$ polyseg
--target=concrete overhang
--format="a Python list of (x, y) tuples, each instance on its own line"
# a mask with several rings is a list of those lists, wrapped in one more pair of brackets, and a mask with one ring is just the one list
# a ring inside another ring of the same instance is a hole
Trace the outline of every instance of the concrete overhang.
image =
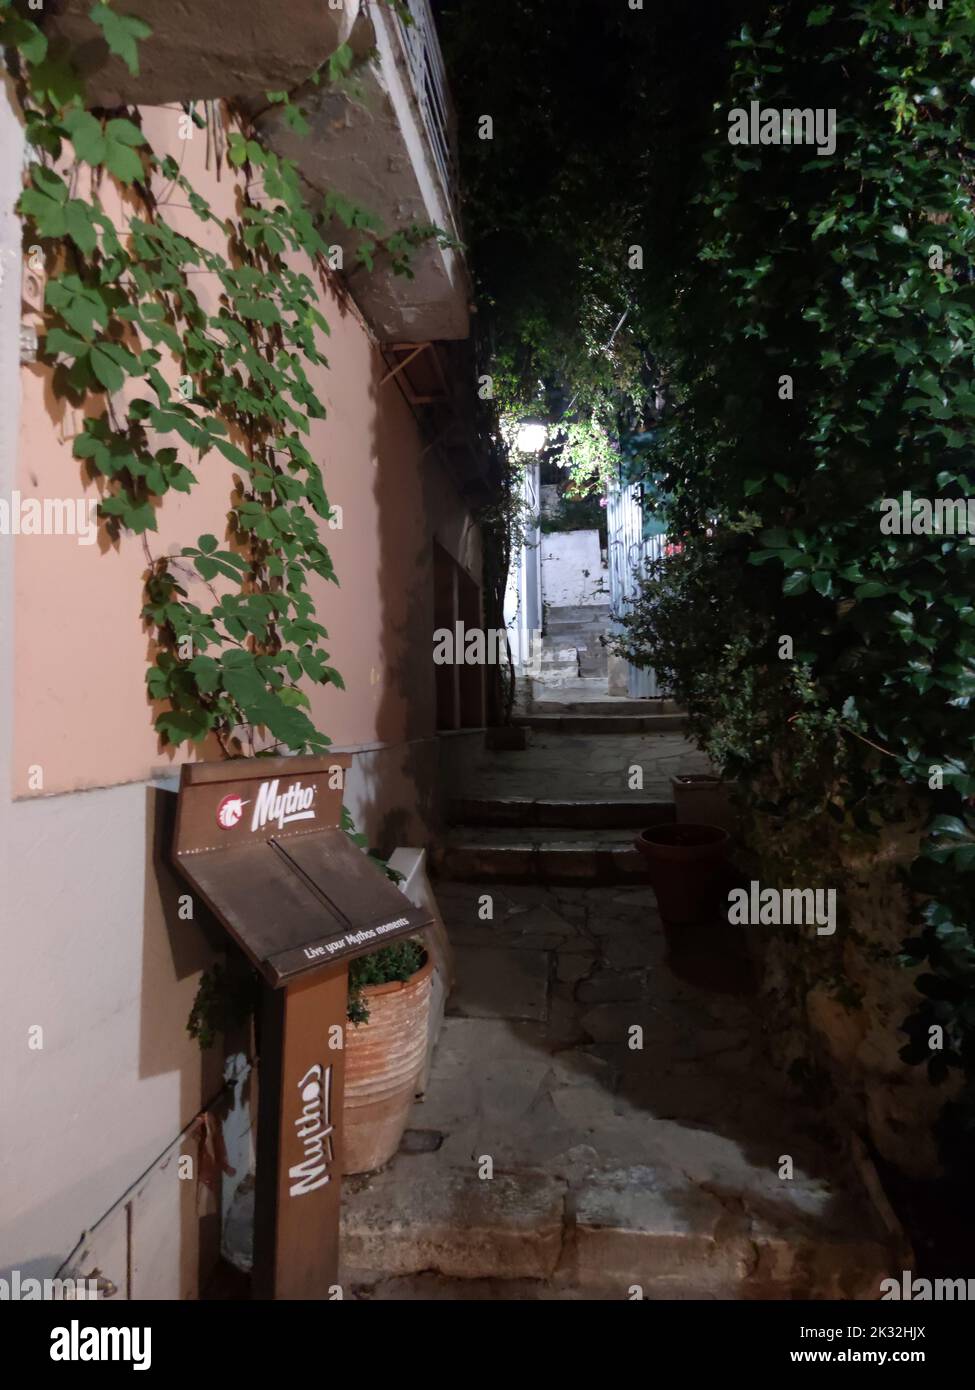
[(132, 75), (122, 58), (111, 54), (101, 32), (90, 20), (91, 0), (47, 0), (45, 30), (51, 40), (64, 39), (74, 61), (86, 78), (88, 101), (95, 106), (152, 105), (210, 99), (253, 101), (267, 91), (291, 90), (352, 35), (358, 4), (332, 8), (326, 0), (115, 0), (116, 11), (145, 20), (153, 33), (139, 44), (139, 74)]
[[(153, 34), (139, 45), (140, 74), (133, 76), (120, 58), (112, 54), (89, 17), (90, 0), (52, 0), (45, 27), (50, 39), (64, 41), (86, 77), (89, 104), (107, 107), (225, 99), (246, 105), (269, 148), (295, 161), (314, 201), (334, 192), (374, 215), (384, 235), (434, 225), (456, 238), (445, 119), (432, 120), (427, 65), (441, 62), (435, 35), (428, 27), (407, 34), (397, 17), (376, 0), (343, 0), (339, 9), (322, 0), (266, 0), (117, 0), (117, 10), (146, 20)], [(394, 273), (391, 258), (381, 251), (370, 270), (357, 257), (363, 234), (335, 219), (328, 232), (331, 242), (342, 247), (344, 274), (352, 295), (381, 342), (465, 338), (468, 333), (469, 278), (463, 254), (432, 239), (421, 242), (410, 257), (412, 277)], [(308, 79), (346, 41), (356, 59), (347, 79), (337, 85), (316, 85)], [(299, 137), (286, 125), (278, 106), (267, 106), (267, 92), (288, 90), (305, 112), (311, 130)]]

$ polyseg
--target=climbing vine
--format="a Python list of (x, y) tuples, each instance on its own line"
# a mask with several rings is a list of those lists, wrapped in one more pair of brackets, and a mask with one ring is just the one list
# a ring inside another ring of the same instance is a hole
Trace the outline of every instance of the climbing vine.
[[(158, 733), (170, 746), (216, 738), (227, 755), (285, 749), (318, 752), (330, 742), (313, 724), (302, 681), (343, 687), (324, 645), (329, 635), (315, 615), (310, 578), (338, 582), (322, 534), (334, 517), (318, 462), (307, 445), (311, 422), (325, 415), (307, 368), (327, 365), (322, 346), (329, 330), (310, 268), (324, 277), (333, 252), (324, 235), (333, 216), (360, 234), (359, 259), (370, 268), (383, 255), (397, 272), (409, 274), (410, 250), (439, 229), (414, 226), (384, 236), (375, 219), (335, 192), (316, 209), (307, 202), (295, 164), (266, 149), (245, 114), (231, 113), (227, 158), (242, 175), (235, 214), (222, 217), (191, 184), (172, 155), (153, 152), (136, 112), (86, 109), (81, 79), (69, 59), (30, 17), (0, 0), (0, 42), (9, 50), (23, 106), (30, 160), (19, 209), (42, 248), (46, 267), (44, 359), (54, 367), (55, 388), (86, 412), (73, 452), (101, 484), (100, 515), (113, 541), (126, 531), (142, 536), (147, 559), (143, 614), (153, 641), (147, 684)], [(174, 554), (152, 553), (158, 509), (169, 492), (190, 493), (206, 458), (215, 451), (232, 466), (233, 487), (223, 535), (203, 534)], [(97, 2), (89, 16), (110, 50), (138, 75), (139, 45), (151, 32), (145, 22)], [(353, 81), (353, 54), (343, 45), (309, 78), (312, 85)], [(281, 92), (266, 94), (294, 131), (308, 129), (300, 103)], [(195, 238), (168, 215), (173, 201), (188, 205), (200, 228)], [(106, 208), (107, 188), (125, 209), (120, 218)], [(199, 580), (210, 601), (191, 598), (190, 580)], [(202, 121), (193, 106), (183, 119)]]

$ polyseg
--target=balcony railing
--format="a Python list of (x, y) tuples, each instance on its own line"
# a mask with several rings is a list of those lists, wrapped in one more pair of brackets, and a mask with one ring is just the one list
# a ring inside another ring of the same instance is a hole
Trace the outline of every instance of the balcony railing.
[(404, 0), (413, 20), (412, 24), (405, 23), (395, 8), (395, 25), (412, 82), (413, 90), (438, 171), (448, 206), (453, 209), (455, 169), (450, 137), (449, 100), (443, 59), (429, 0)]

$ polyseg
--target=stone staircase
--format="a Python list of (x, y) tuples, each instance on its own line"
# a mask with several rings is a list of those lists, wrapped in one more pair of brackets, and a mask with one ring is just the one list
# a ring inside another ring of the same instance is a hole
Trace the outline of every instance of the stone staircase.
[[(452, 830), (437, 859), (436, 896), (456, 954), (457, 975), (425, 1098), (414, 1109), (401, 1150), (383, 1172), (347, 1180), (343, 1202), (343, 1288), (359, 1299), (877, 1299), (880, 1279), (910, 1266), (911, 1254), (900, 1232), (885, 1225), (857, 1174), (821, 1144), (822, 1124), (764, 1059), (750, 969), (722, 968), (728, 925), (700, 940), (713, 982), (670, 957), (652, 890), (642, 884), (630, 838), (640, 826), (674, 818), (669, 776), (706, 770), (701, 758), (672, 727), (582, 728), (563, 721), (632, 718), (614, 713), (568, 711), (531, 728), (527, 750), (486, 753), (451, 806)], [(630, 788), (627, 771), (645, 768), (642, 789)]]
[[(687, 719), (673, 701), (607, 700), (603, 702), (547, 702), (547, 710), (518, 716), (514, 722), (529, 729), (531, 742), (525, 752), (493, 755), (496, 770), (507, 766), (512, 778), (525, 768), (541, 791), (581, 784), (587, 769), (605, 771), (604, 781), (614, 784), (581, 796), (497, 794), (453, 799), (448, 808), (449, 831), (431, 858), (441, 878), (481, 881), (599, 884), (647, 881), (643, 861), (632, 843), (637, 830), (675, 817), (667, 771), (703, 770), (704, 762), (681, 738)], [(666, 764), (644, 789), (629, 786), (633, 767), (657, 769), (659, 762)]]
[(541, 679), (545, 684), (564, 685), (576, 678), (607, 676), (607, 649), (600, 639), (609, 631), (611, 610), (609, 605), (590, 606), (548, 607), (545, 612), (541, 660)]

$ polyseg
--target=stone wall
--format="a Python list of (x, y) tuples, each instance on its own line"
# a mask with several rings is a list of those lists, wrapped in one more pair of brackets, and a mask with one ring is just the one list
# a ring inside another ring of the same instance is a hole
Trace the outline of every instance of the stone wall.
[[(857, 1133), (865, 1135), (881, 1157), (908, 1176), (936, 1176), (940, 1163), (933, 1131), (939, 1112), (954, 1090), (951, 1082), (934, 1088), (924, 1068), (903, 1063), (898, 1053), (908, 1040), (899, 1028), (920, 1002), (914, 982), (920, 970), (901, 964), (902, 943), (918, 931), (910, 922), (911, 902), (900, 875), (917, 853), (920, 834), (918, 815), (905, 801), (901, 824), (887, 828), (880, 838), (854, 841), (830, 818), (788, 824), (768, 816), (752, 815), (744, 825), (744, 839), (755, 848), (753, 875), (766, 887), (836, 887), (838, 919), (835, 935), (817, 935), (814, 927), (749, 927), (754, 951), (761, 963), (763, 1002), (769, 1049), (777, 1063), (816, 1100), (844, 1143)], [(813, 881), (802, 864), (822, 866)]]

